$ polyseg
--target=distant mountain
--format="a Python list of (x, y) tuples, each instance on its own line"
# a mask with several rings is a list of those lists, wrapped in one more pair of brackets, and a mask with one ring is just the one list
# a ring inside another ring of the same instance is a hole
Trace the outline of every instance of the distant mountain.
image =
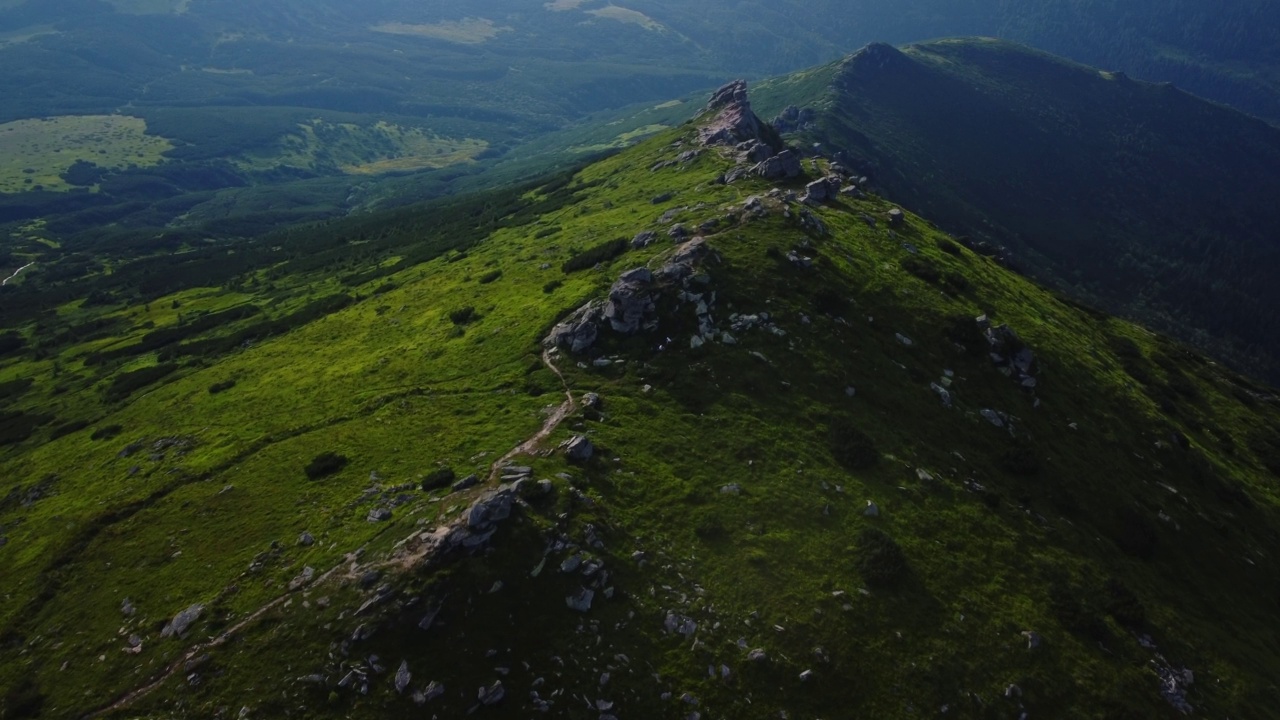
[(804, 120), (783, 125), (868, 174), (885, 194), (954, 233), (1011, 249), (1015, 265), (1094, 303), (1140, 319), (1277, 381), (1280, 377), (1280, 289), (1273, 279), (1280, 271), (1280, 206), (1272, 199), (1280, 183), (1280, 129), (1230, 109), (1206, 102), (1168, 85), (1154, 85), (1072, 63), (1021, 46), (990, 40), (948, 40), (896, 48), (876, 44), (832, 65), (771, 83), (760, 90), (761, 105), (775, 113), (788, 103), (808, 109)]
[[(870, 41), (907, 42), (942, 36), (981, 35), (1006, 37), (1136, 77), (1165, 81), (1271, 119), (1280, 118), (1280, 6), (1259, 0), (1102, 3), (1097, 0), (1010, 3), (993, 0), (815, 0), (675, 2), (671, 0), (472, 0), (339, 2), (335, 0), (5, 0), (0, 6), (0, 131), (8, 161), (0, 164), (0, 221), (48, 220), (43, 240), (60, 243), (109, 225), (114, 233), (150, 233), (205, 224), (216, 237), (241, 237), (297, 220), (339, 216), (402, 200), (446, 193), (525, 143), (596, 113), (638, 103), (656, 103), (736, 77), (774, 74), (831, 61)], [(118, 114), (132, 123), (122, 134), (100, 118)], [(263, 196), (256, 188), (287, 186), (292, 190)], [(419, 182), (386, 181), (412, 173)], [(56, 116), (55, 125), (28, 121)], [(605, 146), (633, 138), (605, 138)]]
[(730, 85), (704, 113), (616, 155), (530, 183), (400, 210), (297, 227), (230, 245), (196, 240), (107, 264), (88, 254), (54, 268), (62, 274), (0, 296), (30, 299), (28, 317), (0, 317), (0, 718), (575, 718), (1046, 718), (1270, 717), (1280, 670), (1280, 400), (1276, 393), (1139, 326), (1085, 308), (960, 245), (822, 158), (800, 158), (754, 115), (742, 86)]

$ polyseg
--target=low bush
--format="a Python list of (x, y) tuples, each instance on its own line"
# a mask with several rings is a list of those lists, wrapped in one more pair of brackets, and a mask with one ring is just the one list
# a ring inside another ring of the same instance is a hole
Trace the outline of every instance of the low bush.
[(349, 460), (345, 456), (332, 452), (325, 452), (316, 456), (304, 469), (306, 476), (312, 481), (338, 473), (348, 464)]
[(111, 424), (96, 429), (90, 436), (91, 440), (96, 441), (110, 439), (120, 435), (123, 430), (122, 426), (118, 424)]
[(876, 466), (880, 459), (880, 453), (871, 438), (854, 426), (847, 420), (841, 419), (832, 423), (829, 432), (829, 443), (832, 454), (836, 461), (849, 470), (865, 470)]
[(868, 528), (859, 533), (856, 546), (857, 570), (868, 585), (884, 587), (895, 585), (905, 577), (908, 568), (905, 555), (898, 544), (884, 532), (874, 528)]
[(444, 467), (433, 471), (424, 478), (421, 486), (424, 491), (429, 491), (450, 486), (456, 478), (456, 474), (452, 468)]
[(626, 238), (618, 238), (593, 247), (578, 253), (562, 264), (562, 272), (569, 273), (592, 268), (601, 263), (608, 262), (621, 255), (627, 250), (628, 244)]
[(474, 306), (468, 306), (454, 310), (449, 313), (449, 318), (454, 325), (462, 326), (474, 321), (478, 318)]

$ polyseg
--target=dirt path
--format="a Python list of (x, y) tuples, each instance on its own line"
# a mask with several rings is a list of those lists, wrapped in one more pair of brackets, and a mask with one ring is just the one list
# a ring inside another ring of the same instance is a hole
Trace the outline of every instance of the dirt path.
[[(194, 645), (173, 662), (153, 681), (126, 694), (108, 706), (84, 716), (88, 720), (119, 711), (153, 692), (174, 676), (185, 671), (186, 664), (205, 652), (225, 644), (237, 634), (269, 612), (285, 603), (297, 593), (290, 591), (273, 599), (217, 636), (205, 642)], [(554, 432), (562, 421), (576, 409), (576, 402), (562, 373), (552, 360), (552, 349), (542, 354), (542, 362), (561, 380), (566, 399), (548, 418), (539, 431), (496, 461), (491, 467), (490, 484), (496, 481), (504, 465), (513, 458), (531, 453)], [(346, 568), (348, 577), (355, 577), (361, 571), (353, 555), (347, 555), (341, 562), (318, 577), (307, 588), (314, 589), (327, 582)], [(434, 543), (424, 543), (420, 552), (412, 553), (379, 565), (383, 566), (393, 564), (407, 570), (425, 560), (427, 554), (439, 546)], [(454, 522), (466, 522), (465, 514)], [(416, 532), (408, 540), (420, 534)]]
[(20, 274), (36, 264), (34, 261), (17, 269), (12, 275), (0, 282), (0, 286), (7, 286), (8, 282), (15, 279)]
[(566, 399), (548, 418), (540, 430), (524, 442), (502, 456), (492, 464), (489, 479), (491, 484), (497, 480), (503, 467), (512, 459), (519, 456), (533, 454), (539, 445), (549, 437), (558, 427), (561, 422), (576, 409), (576, 402), (561, 372), (551, 359), (552, 348), (542, 353), (542, 361), (560, 380), (563, 387)]

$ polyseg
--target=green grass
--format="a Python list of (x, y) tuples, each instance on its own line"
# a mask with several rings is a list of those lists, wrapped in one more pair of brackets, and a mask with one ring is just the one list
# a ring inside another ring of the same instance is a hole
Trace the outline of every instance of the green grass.
[[(1133, 602), (1110, 614), (1108, 582), (1117, 578), (1142, 607), (1148, 632), (1170, 662), (1197, 672), (1190, 699), (1204, 716), (1265, 716), (1274, 690), (1277, 502), (1276, 480), (1255, 449), (1258, 429), (1278, 426), (1274, 396), (1163, 338), (1071, 304), (969, 250), (956, 251), (922, 219), (870, 229), (860, 215), (883, 216), (891, 206), (876, 198), (815, 208), (831, 233), (813, 236), (778, 207), (759, 221), (722, 220), (765, 183), (713, 184), (729, 162), (708, 151), (687, 167), (648, 171), (693, 130), (674, 129), (565, 178), (521, 190), (518, 204), (487, 198), (476, 207), (506, 207), (475, 243), (400, 267), (349, 288), (361, 301), (241, 350), (195, 359), (124, 400), (105, 403), (101, 391), (123, 373), (156, 363), (147, 354), (95, 376), (81, 364), (89, 343), (37, 359), (33, 350), (1, 362), (0, 382), (34, 377), (14, 407), (48, 406), (63, 420), (94, 418), (91, 427), (47, 442), (44, 436), (7, 449), (0, 474), (24, 489), (55, 473), (50, 495), (28, 507), (4, 505), (0, 572), (7, 579), (0, 686), (11, 703), (43, 695), (45, 717), (79, 716), (142, 684), (193, 643), (226, 628), (279, 595), (305, 565), (324, 573), (359, 548), (366, 568), (396, 556), (401, 540), (463, 512), (473, 494), (421, 493), (420, 481), (442, 467), (484, 477), (490, 463), (534, 433), (560, 398), (558, 380), (539, 364), (540, 340), (559, 317), (605, 292), (620, 271), (661, 261), (673, 251), (666, 240), (568, 274), (560, 267), (584, 249), (659, 226), (653, 196), (674, 192), (688, 225), (723, 218), (710, 240), (721, 260), (707, 265), (721, 327), (732, 313), (770, 312), (785, 337), (759, 329), (738, 334), (739, 344), (690, 349), (693, 307), (662, 299), (660, 335), (601, 340), (607, 368), (564, 356), (556, 362), (574, 393), (600, 392), (604, 414), (575, 412), (544, 446), (586, 432), (599, 450), (587, 466), (570, 466), (556, 453), (519, 458), (556, 489), (518, 511), (487, 554), (428, 570), (383, 576), (400, 594), (361, 616), (360, 570), (290, 598), (210, 655), (193, 686), (182, 672), (115, 717), (208, 716), (246, 706), (259, 716), (382, 717), (420, 712), (390, 686), (396, 666), (408, 659), (416, 687), (439, 679), (448, 692), (425, 711), (447, 718), (466, 714), (479, 688), (502, 676), (509, 698), (486, 715), (527, 718), (535, 678), (555, 717), (590, 717), (578, 696), (614, 700), (618, 716), (684, 716), (681, 693), (696, 694), (705, 717), (916, 717), (948, 706), (961, 716), (1009, 716), (1003, 689), (1016, 682), (1032, 716), (1157, 717), (1169, 713), (1150, 660), (1129, 629)], [(259, 303), (273, 316), (339, 289), (330, 266), (261, 266), (238, 288), (199, 288), (105, 311), (68, 304), (60, 313), (127, 317), (94, 347), (123, 347), (141, 338), (144, 316), (164, 328), (185, 313)], [(549, 543), (564, 538), (585, 546), (590, 524), (605, 546), (583, 549), (603, 561), (619, 594), (581, 617), (563, 604), (582, 582), (558, 572), (560, 551), (532, 578)], [(1037, 354), (1041, 384), (1033, 397), (997, 371), (969, 339), (979, 313), (1012, 326)], [(365, 694), (336, 688), (345, 640), (351, 661), (377, 654), (389, 669)], [(163, 621), (197, 601), (209, 606), (186, 642), (158, 638)], [(374, 487), (409, 486), (390, 523), (368, 523), (368, 510), (388, 503)], [(1150, 560), (1123, 553), (1135, 516), (1156, 541)], [(698, 621), (697, 641), (660, 632), (669, 611)], [(309, 480), (304, 468), (324, 452), (349, 459), (337, 473)], [(423, 220), (404, 213), (360, 221), (368, 236)], [(937, 285), (911, 271), (907, 257), (968, 282)], [(1016, 415), (1016, 438), (980, 418), (985, 407)], [(354, 272), (384, 260), (351, 245), (342, 263)], [(954, 408), (945, 409), (929, 386), (953, 371)], [(780, 258), (797, 245), (817, 261), (805, 271)], [(737, 639), (767, 651), (770, 663), (751, 666)], [(428, 633), (415, 626), (438, 603), (441, 623)], [(121, 652), (125, 636), (143, 635), (142, 654)], [(370, 640), (349, 642), (362, 622), (379, 628)], [(1028, 652), (1022, 630), (1043, 634), (1044, 647)], [(55, 396), (55, 372), (80, 378)], [(329, 678), (322, 688), (296, 680), (315, 672)], [(140, 609), (133, 619), (119, 614), (125, 596)], [(120, 435), (93, 441), (94, 430), (114, 425)], [(152, 459), (157, 439), (182, 439)], [(309, 549), (294, 542), (304, 529), (318, 540)], [(730, 679), (708, 679), (724, 663)]]

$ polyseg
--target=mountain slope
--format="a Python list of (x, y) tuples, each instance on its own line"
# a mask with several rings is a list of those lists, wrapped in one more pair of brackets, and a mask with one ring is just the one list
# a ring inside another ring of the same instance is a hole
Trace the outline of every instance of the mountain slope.
[[(123, 306), (64, 301), (6, 342), (6, 413), (58, 415), (7, 447), (2, 476), (18, 480), (0, 508), (3, 717), (244, 717), (527, 716), (543, 708), (558, 717), (916, 717), (946, 710), (965, 716), (1163, 717), (1188, 704), (1207, 715), (1264, 716), (1274, 699), (1277, 511), (1276, 396), (1142, 328), (1069, 304), (881, 200), (851, 191), (805, 205), (792, 196), (829, 168), (775, 156), (777, 141), (731, 85), (704, 117), (601, 162), (541, 184), (379, 217), (303, 229), (244, 246), (256, 261), (233, 280)], [(347, 296), (276, 332), (241, 330), (339, 293), (341, 273), (372, 273)], [(811, 174), (773, 182), (753, 174), (743, 152), (765, 160), (762, 171)]]
[(767, 91), (771, 109), (792, 102), (819, 111), (806, 136), (864, 168), (887, 195), (959, 234), (1012, 248), (1018, 265), (1088, 300), (1174, 333), (1271, 379), (1280, 378), (1280, 327), (1271, 309), (1280, 305), (1280, 293), (1270, 279), (1280, 268), (1280, 247), (1272, 230), (1280, 224), (1280, 208), (1268, 199), (1280, 182), (1280, 129), (1164, 85), (1153, 85), (1085, 67), (1024, 48), (990, 40), (948, 40), (895, 49), (876, 44), (834, 65), (779, 82)]
[[(113, 224), (136, 236), (192, 227), (221, 238), (258, 234), (285, 223), (341, 216), (402, 199), (444, 195), (531, 140), (598, 112), (712, 87), (728, 77), (786, 72), (831, 60), (869, 41), (908, 42), (941, 36), (988, 35), (1024, 42), (1088, 63), (1179, 86), (1272, 120), (1280, 118), (1279, 8), (1262, 0), (1103, 3), (1095, 0), (1019, 3), (973, 0), (724, 2), (560, 0), (438, 0), (429, 4), (392, 0), (348, 4), (334, 0), (195, 1), (13, 0), (0, 4), (0, 85), (0, 143), (19, 146), (0, 165), (0, 222), (46, 221), (45, 238), (61, 244)], [(121, 138), (102, 129), (113, 117), (133, 124), (148, 144), (173, 147), (162, 156), (134, 155), (135, 137)]]

